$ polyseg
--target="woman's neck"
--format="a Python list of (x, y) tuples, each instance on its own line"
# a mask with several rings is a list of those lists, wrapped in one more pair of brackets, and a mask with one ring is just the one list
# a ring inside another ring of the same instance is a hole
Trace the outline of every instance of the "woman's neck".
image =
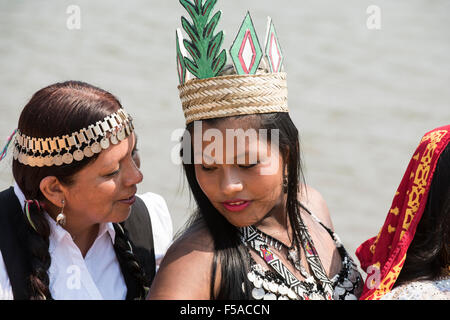
[(99, 229), (99, 224), (95, 224), (88, 227), (80, 228), (74, 228), (69, 224), (64, 227), (69, 233), (72, 237), (75, 244), (80, 250), (83, 257), (85, 257), (90, 248), (91, 248), (97, 237)]
[[(84, 258), (93, 244), (98, 235), (99, 229), (99, 223), (94, 224), (84, 221), (80, 221), (76, 219), (77, 214), (70, 214), (70, 212), (66, 212), (66, 223), (63, 227), (71, 236), (75, 244), (79, 249)], [(56, 221), (56, 218), (58, 210), (54, 208), (47, 206), (47, 211), (52, 219)]]
[(285, 205), (286, 201), (286, 195), (282, 195), (283, 198), (280, 203), (274, 206), (263, 219), (256, 224), (255, 225), (258, 229), (276, 239), (283, 243), (289, 247), (291, 245), (293, 237), (292, 236), (293, 232), (292, 227), (288, 218)]

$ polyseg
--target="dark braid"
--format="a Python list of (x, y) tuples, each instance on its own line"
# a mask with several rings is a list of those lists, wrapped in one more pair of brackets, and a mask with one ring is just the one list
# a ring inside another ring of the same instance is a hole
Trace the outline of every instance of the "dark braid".
[(122, 223), (118, 224), (114, 222), (114, 227), (116, 231), (116, 235), (114, 245), (116, 252), (122, 260), (136, 281), (138, 288), (138, 292), (134, 299), (145, 299), (149, 290), (150, 282), (146, 275), (144, 270), (141, 266), (135, 254), (134, 254), (132, 245), (130, 239), (129, 239), (127, 230), (123, 227)]
[(23, 222), (19, 225), (17, 230), (24, 241), (29, 252), (31, 271), (29, 278), (30, 300), (41, 300), (52, 299), (52, 298), (49, 288), (49, 281), (48, 270), (51, 264), (51, 259), (49, 251), (49, 244), (50, 226), (39, 204), (33, 201), (34, 202), (28, 205), (28, 211), (30, 216), (31, 222), (28, 219), (26, 214), (23, 215)]
[[(19, 231), (28, 247), (31, 265), (31, 274), (29, 278), (30, 290), (30, 300), (48, 300), (52, 298), (49, 288), (49, 281), (48, 270), (51, 264), (51, 257), (49, 251), (49, 245), (50, 227), (48, 222), (41, 207), (34, 202), (28, 206), (31, 220), (30, 222), (24, 212), (23, 219), (22, 230), (17, 230)], [(120, 224), (114, 224), (116, 235), (114, 247), (130, 273), (136, 281), (138, 289), (135, 298), (140, 299), (145, 299), (149, 289), (150, 283), (146, 276), (144, 271), (133, 252), (132, 244), (129, 239), (127, 231)]]

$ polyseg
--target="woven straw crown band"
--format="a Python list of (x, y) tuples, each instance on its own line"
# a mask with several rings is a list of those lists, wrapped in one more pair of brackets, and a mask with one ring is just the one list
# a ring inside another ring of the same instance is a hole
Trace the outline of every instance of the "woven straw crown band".
[(193, 79), (188, 81), (184, 84), (178, 86), (183, 109), (186, 120), (186, 125), (194, 121), (214, 118), (218, 118), (242, 115), (256, 114), (278, 112), (288, 112), (287, 97), (287, 87), (286, 74), (282, 72), (280, 73), (261, 73), (253, 75), (232, 75), (222, 76), (205, 79)]
[(126, 113), (123, 109), (119, 109), (118, 111), (91, 125), (76, 132), (59, 137), (47, 138), (35, 138), (27, 136), (18, 131), (15, 140), (15, 145), (13, 154), (15, 159), (24, 165), (35, 167), (54, 166), (60, 166), (64, 164), (70, 164), (74, 161), (80, 161), (85, 158), (89, 158), (108, 148), (111, 144), (115, 145), (126, 138), (133, 132), (134, 128), (131, 116)]

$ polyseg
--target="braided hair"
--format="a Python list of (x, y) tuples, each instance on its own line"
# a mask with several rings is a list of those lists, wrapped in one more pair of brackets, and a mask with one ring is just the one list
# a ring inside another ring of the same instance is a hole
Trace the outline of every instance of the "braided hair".
[(17, 227), (17, 231), (27, 250), (27, 253), (30, 258), (30, 262), (31, 272), (29, 276), (29, 284), (30, 300), (44, 300), (52, 298), (49, 289), (49, 277), (47, 271), (49, 268), (51, 263), (51, 259), (49, 251), (49, 243), (50, 227), (48, 222), (44, 215), (41, 212), (41, 207), (37, 201), (27, 201), (25, 204), (26, 215), (22, 216), (22, 223)]
[(127, 230), (123, 227), (122, 223), (118, 223), (113, 225), (116, 231), (116, 236), (114, 246), (121, 259), (127, 263), (127, 268), (131, 273), (138, 285), (137, 288), (137, 292), (133, 295), (135, 295), (135, 299), (139, 299), (141, 300), (145, 299), (148, 293), (150, 285), (150, 282), (143, 269), (140, 265), (136, 256), (133, 251), (133, 247), (129, 238)]
[[(75, 132), (96, 122), (115, 112), (122, 107), (118, 99), (108, 92), (83, 82), (73, 81), (53, 84), (36, 92), (24, 108), (19, 119), (18, 129), (25, 135), (40, 138), (62, 136), (68, 132)], [(63, 184), (69, 186), (74, 183), (74, 175), (97, 158), (97, 154), (91, 157), (67, 165), (46, 167), (33, 167), (24, 165), (14, 159), (12, 167), (15, 181), (28, 200), (25, 205), (26, 213), (17, 229), (18, 233), (26, 248), (27, 253), (30, 258), (30, 268), (29, 285), (30, 299), (35, 300), (52, 299), (49, 287), (49, 280), (48, 271), (51, 264), (51, 257), (49, 251), (49, 243), (50, 227), (43, 206), (47, 200), (40, 190), (40, 183), (46, 176), (54, 176)], [(126, 232), (117, 232), (115, 244), (116, 253), (122, 260), (128, 262), (124, 266), (129, 270), (139, 287), (136, 297), (140, 298), (144, 297), (147, 285), (144, 272), (134, 253), (130, 250), (131, 244)]]

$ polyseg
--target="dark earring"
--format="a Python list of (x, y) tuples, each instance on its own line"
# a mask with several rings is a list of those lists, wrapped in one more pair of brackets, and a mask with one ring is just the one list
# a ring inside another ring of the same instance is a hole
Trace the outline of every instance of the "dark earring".
[(283, 192), (286, 193), (288, 192), (288, 180), (286, 176), (284, 176), (283, 179)]

